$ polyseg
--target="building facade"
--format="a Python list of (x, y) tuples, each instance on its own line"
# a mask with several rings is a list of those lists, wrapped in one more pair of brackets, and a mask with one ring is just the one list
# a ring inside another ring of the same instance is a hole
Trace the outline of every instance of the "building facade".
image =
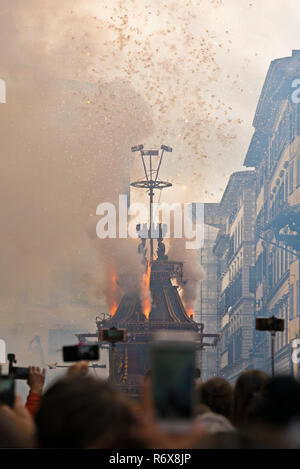
[[(294, 51), (291, 57), (275, 60), (271, 64), (259, 100), (253, 124), (255, 130), (244, 163), (246, 167), (254, 167), (257, 177), (256, 200), (255, 269), (256, 316), (264, 317), (275, 316), (285, 320), (285, 331), (276, 334), (275, 345), (275, 372), (299, 374), (292, 362), (292, 340), (299, 337), (300, 319), (299, 259), (300, 205), (300, 108), (298, 92), (296, 86), (300, 77), (300, 51)], [(256, 332), (253, 356), (254, 366), (269, 372), (271, 368), (270, 339), (268, 332)]]
[[(256, 331), (255, 322), (257, 317), (276, 317), (285, 320), (284, 332), (277, 332), (275, 338), (275, 374), (292, 374), (300, 378), (299, 365), (292, 360), (294, 339), (300, 339), (300, 50), (294, 50), (291, 57), (278, 59), (271, 62), (261, 93), (253, 122), (254, 132), (244, 162), (246, 170), (232, 174), (219, 204), (205, 204), (204, 219), (206, 228), (204, 246), (200, 253), (201, 263), (207, 278), (201, 281), (200, 294), (199, 318), (208, 326), (214, 323), (214, 329), (221, 334), (221, 340), (211, 360), (208, 355), (202, 358), (204, 379), (218, 373), (233, 383), (244, 370), (254, 368), (271, 373), (271, 334), (266, 331)], [(210, 232), (208, 225), (219, 231)], [(213, 277), (218, 279), (213, 287)]]
[[(203, 209), (204, 219), (203, 244), (197, 253), (199, 263), (202, 267), (203, 277), (200, 282), (199, 300), (195, 308), (195, 318), (197, 322), (204, 324), (205, 334), (220, 334), (220, 324), (217, 307), (218, 303), (219, 273), (219, 261), (214, 252), (214, 246), (219, 230), (225, 224), (225, 218), (220, 211), (220, 204), (216, 203), (205, 203)], [(201, 371), (201, 380), (204, 381), (212, 377), (219, 375), (219, 348), (215, 345), (210, 344), (200, 351), (199, 364)], [(193, 219), (195, 223), (196, 203), (192, 206)]]
[[(206, 333), (219, 333), (220, 329), (219, 320), (217, 312), (218, 284), (218, 258), (213, 252), (214, 244), (219, 230), (214, 226), (205, 224), (204, 229), (204, 242), (199, 254), (201, 265), (204, 273), (204, 277), (200, 282), (199, 318), (199, 322), (204, 324)], [(214, 376), (218, 376), (219, 372), (219, 366), (218, 347), (206, 347), (201, 353), (201, 379), (204, 381)]]
[(255, 198), (256, 176), (254, 171), (243, 171), (232, 174), (220, 203), (220, 210), (225, 218), (225, 223), (219, 231), (214, 248), (214, 253), (218, 256), (219, 262), (218, 315), (222, 337), (219, 347), (219, 364), (220, 374), (233, 383), (242, 371), (252, 367), (252, 355), (254, 335), (255, 284), (254, 279), (255, 251)]

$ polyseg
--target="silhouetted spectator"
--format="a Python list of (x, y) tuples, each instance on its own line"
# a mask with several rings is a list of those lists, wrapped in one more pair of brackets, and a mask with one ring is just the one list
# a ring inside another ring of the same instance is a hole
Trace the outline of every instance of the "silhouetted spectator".
[(233, 398), (233, 422), (237, 427), (241, 427), (246, 423), (253, 412), (257, 400), (269, 378), (267, 374), (258, 370), (249, 370), (242, 373), (235, 384)]
[(209, 407), (212, 412), (222, 415), (231, 420), (232, 413), (233, 401), (233, 391), (232, 387), (228, 381), (223, 378), (218, 377), (214, 377), (202, 384), (198, 388), (198, 403), (203, 404)]
[(36, 446), (35, 441), (35, 424), (30, 414), (23, 404), (20, 396), (16, 394), (13, 408), (3, 405), (0, 406), (0, 448), (33, 448)]
[(36, 415), (38, 443), (40, 447), (49, 448), (100, 448), (104, 449), (125, 448), (141, 448), (142, 444), (139, 436), (136, 418), (130, 402), (108, 383), (88, 376), (76, 376), (72, 378), (68, 377), (58, 381), (46, 391), (42, 398), (40, 407)]
[(267, 425), (280, 430), (284, 430), (292, 423), (300, 421), (300, 383), (290, 376), (282, 376), (269, 379), (264, 388), (261, 398), (258, 402), (256, 408), (253, 413), (252, 421), (258, 424)]

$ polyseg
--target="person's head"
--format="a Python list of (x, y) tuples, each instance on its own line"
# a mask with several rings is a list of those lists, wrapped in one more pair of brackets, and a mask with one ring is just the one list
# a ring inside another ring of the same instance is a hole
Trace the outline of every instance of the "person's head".
[(40, 407), (36, 415), (37, 435), (39, 447), (96, 448), (109, 449), (120, 448), (131, 448), (142, 447), (142, 443), (137, 436), (138, 426), (131, 404), (127, 399), (109, 384), (103, 381), (89, 377), (78, 376), (73, 378), (67, 378), (58, 381), (48, 389), (42, 398)]
[(211, 411), (217, 414), (223, 415), (230, 420), (232, 413), (233, 391), (231, 384), (223, 378), (216, 377), (210, 379), (204, 383), (199, 386), (198, 391), (198, 400), (199, 404), (203, 404), (209, 407)]
[(262, 424), (273, 427), (275, 429), (281, 430), (294, 422), (300, 421), (300, 383), (290, 376), (280, 376), (269, 379), (264, 387), (261, 398), (258, 402), (256, 407), (253, 413), (252, 422), (258, 424)]
[(252, 413), (256, 404), (257, 399), (261, 393), (265, 385), (269, 378), (267, 374), (258, 370), (250, 370), (242, 373), (235, 384), (233, 401), (233, 422), (236, 426), (240, 426), (246, 423), (249, 417)]
[(35, 442), (34, 437), (31, 432), (27, 432), (26, 422), (23, 421), (23, 415), (20, 422), (17, 417), (10, 409), (5, 409), (0, 406), (0, 448), (35, 448)]

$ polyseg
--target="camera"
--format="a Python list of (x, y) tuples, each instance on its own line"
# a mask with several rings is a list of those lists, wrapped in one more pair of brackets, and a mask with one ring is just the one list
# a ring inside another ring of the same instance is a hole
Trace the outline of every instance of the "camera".
[(104, 329), (106, 328), (100, 330), (100, 336), (99, 334), (100, 341), (108, 342), (112, 343), (121, 342), (126, 342), (126, 329), (118, 329), (114, 327), (108, 329)]
[(277, 318), (274, 316), (267, 318), (256, 318), (256, 330), (261, 331), (280, 332), (284, 331), (284, 319)]
[(0, 405), (7, 405), (11, 407), (13, 407), (15, 398), (15, 381), (12, 376), (6, 375), (1, 375), (0, 378)]
[(13, 378), (14, 379), (24, 380), (28, 380), (29, 376), (29, 368), (12, 366), (17, 363), (16, 359), (15, 354), (11, 353), (7, 355), (7, 359), (9, 363), (9, 369), (8, 373), (9, 377)]

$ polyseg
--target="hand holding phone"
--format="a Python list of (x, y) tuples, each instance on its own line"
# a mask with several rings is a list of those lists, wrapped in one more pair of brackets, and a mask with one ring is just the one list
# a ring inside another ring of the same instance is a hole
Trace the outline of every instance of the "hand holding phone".
[(179, 430), (184, 430), (189, 428), (194, 416), (195, 404), (195, 359), (196, 347), (195, 334), (188, 331), (160, 331), (155, 337), (151, 347), (151, 373), (153, 400), (156, 411), (156, 416), (160, 425), (166, 429)]

